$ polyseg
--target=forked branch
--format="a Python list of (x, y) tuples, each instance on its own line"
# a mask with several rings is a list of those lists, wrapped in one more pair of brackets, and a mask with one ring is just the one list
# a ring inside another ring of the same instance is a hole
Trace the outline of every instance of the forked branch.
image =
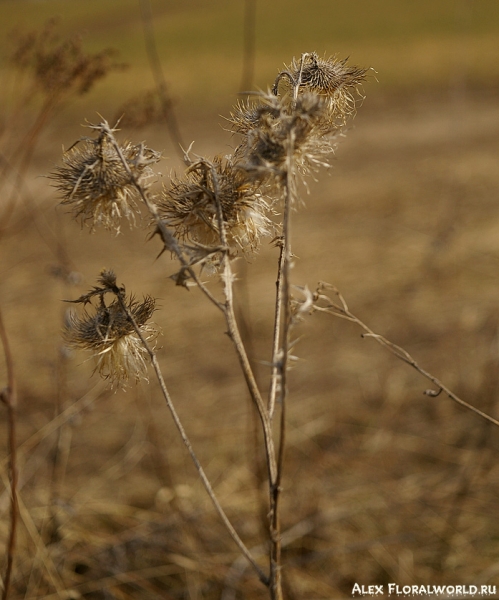
[[(421, 367), (413, 357), (403, 348), (371, 330), (368, 326), (350, 311), (345, 300), (339, 291), (333, 286), (321, 282), (314, 296), (313, 311), (326, 313), (352, 322), (359, 326), (364, 332), (361, 337), (368, 338), (372, 338), (379, 344), (385, 348), (398, 358), (413, 368), (437, 387), (436, 391), (431, 389), (425, 390), (424, 394), (434, 398), (443, 392), (456, 403), (473, 412), (494, 425), (499, 426), (499, 421), (474, 406), (463, 400), (436, 377)], [(338, 300), (337, 303), (322, 292), (330, 289), (336, 296)]]
[(137, 323), (125, 300), (122, 289), (115, 285), (112, 290), (116, 296), (123, 312), (126, 314), (142, 344), (149, 356), (159, 383), (161, 391), (181, 438), (191, 457), (201, 480), (216, 510), (230, 535), (241, 551), (253, 567), (264, 585), (269, 585), (269, 579), (257, 563), (231, 523), (222, 507), (204, 470), (201, 465), (175, 408), (168, 390), (159, 365), (156, 354), (144, 335)]

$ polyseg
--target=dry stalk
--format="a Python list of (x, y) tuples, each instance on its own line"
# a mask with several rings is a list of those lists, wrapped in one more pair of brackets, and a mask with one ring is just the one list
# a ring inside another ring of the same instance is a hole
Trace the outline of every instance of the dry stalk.
[(181, 159), (185, 161), (185, 154), (182, 150), (185, 146), (181, 136), (176, 116), (174, 111), (173, 104), (164, 75), (157, 47), (153, 23), (153, 18), (150, 0), (139, 0), (146, 47), (149, 62), (156, 86), (161, 105), (163, 116), (166, 122), (168, 131), (177, 153)]
[(224, 308), (224, 313), (230, 338), (233, 342), (251, 396), (262, 424), (266, 454), (269, 480), (272, 486), (276, 479), (276, 473), (275, 454), (270, 419), (261, 395), (246, 352), (236, 320), (234, 308), (233, 285), (234, 277), (229, 259), (226, 229), (223, 217), (216, 171), (211, 167), (210, 169), (213, 181), (219, 231), (221, 244), (224, 249), (222, 262), (224, 289), (226, 300)]
[[(230, 120), (233, 130), (244, 139), (231, 156), (191, 160), (188, 150), (183, 156), (188, 168), (184, 179), (173, 179), (169, 190), (164, 192), (158, 205), (143, 181), (159, 154), (143, 146), (119, 145), (110, 126), (105, 120), (91, 128), (99, 132), (98, 140), (83, 139), (87, 146), (69, 157), (54, 177), (65, 198), (63, 203), (72, 205), (77, 216), (119, 231), (118, 216), (133, 217), (134, 199), (143, 200), (165, 249), (177, 258), (181, 268), (172, 278), (185, 288), (190, 279), (222, 313), (262, 430), (266, 461), (269, 497), (269, 576), (264, 573), (227, 518), (199, 462), (171, 400), (154, 351), (149, 341), (152, 327), (146, 323), (154, 310), (154, 300), (148, 296), (142, 304), (124, 297), (124, 288), (117, 287), (114, 272), (102, 271), (100, 286), (76, 301), (85, 304), (98, 295), (101, 302), (94, 316), (86, 314), (82, 320), (73, 319), (73, 345), (94, 350), (99, 362), (99, 373), (115, 382), (126, 383), (132, 369), (137, 380), (145, 369), (144, 355), (149, 356), (164, 397), (184, 444), (189, 452), (204, 486), (229, 533), (268, 589), (271, 600), (282, 600), (281, 553), (281, 521), (280, 510), (286, 439), (286, 411), (292, 327), (295, 321), (291, 304), (291, 215), (297, 204), (296, 179), (328, 163), (328, 156), (334, 151), (336, 138), (355, 105), (352, 93), (364, 78), (366, 70), (347, 66), (345, 61), (319, 58), (315, 53), (306, 53), (277, 76), (272, 93), (257, 94), (257, 101), (239, 104)], [(267, 403), (263, 401), (235, 315), (233, 258), (237, 254), (255, 252), (261, 238), (275, 232), (277, 227), (269, 217), (274, 215), (273, 203), (283, 201), (282, 233), (275, 238), (280, 249), (277, 274), (270, 382)], [(219, 301), (200, 279), (196, 267), (219, 271), (225, 301)], [(276, 450), (272, 426), (277, 400), (281, 408)], [(103, 296), (112, 292), (117, 300), (106, 306)], [(128, 357), (120, 354), (120, 349), (128, 348)], [(280, 82), (288, 88), (280, 95)]]
[[(158, 215), (156, 207), (150, 200), (147, 193), (137, 180), (129, 168), (109, 125), (104, 122), (103, 126), (129, 174), (132, 181), (155, 221), (164, 243), (169, 250), (173, 251), (181, 263), (204, 293), (224, 314), (226, 321), (230, 338), (233, 342), (251, 398), (254, 403), (262, 425), (266, 453), (270, 492), (271, 498), (276, 496), (277, 482), (277, 470), (270, 418), (257, 385), (241, 336), (235, 316), (233, 293), (233, 284), (234, 278), (228, 256), (226, 232), (219, 199), (217, 178), (217, 174), (212, 166), (202, 163), (202, 167), (210, 169), (213, 184), (215, 191), (214, 195), (217, 208), (217, 216), (220, 235), (224, 289), (226, 300), (224, 304), (220, 303), (202, 283), (194, 270), (188, 264), (178, 243)], [(271, 532), (271, 545), (279, 545), (279, 534)], [(274, 515), (276, 511), (272, 509), (270, 514)]]
[[(284, 404), (282, 408), (281, 432), (278, 458), (276, 464), (276, 459), (271, 424), (271, 418), (260, 393), (238, 328), (235, 316), (233, 294), (233, 283), (234, 279), (227, 250), (223, 252), (222, 262), (224, 289), (226, 300), (224, 312), (228, 329), (229, 335), (234, 344), (246, 382), (247, 386), (261, 422), (264, 439), (269, 485), (270, 499), (270, 574), (267, 582), (272, 600), (282, 600), (281, 572), (281, 550), (279, 508), (280, 483), (282, 472), (282, 458), (284, 442)], [(222, 246), (227, 247), (227, 239), (216, 179), (217, 175), (212, 168), (218, 222)], [(283, 357), (283, 369), (287, 368)], [(286, 282), (286, 265), (284, 270)], [(284, 296), (283, 303), (288, 299)]]
[[(374, 332), (362, 321), (350, 311), (345, 300), (339, 291), (329, 284), (320, 283), (314, 297), (313, 311), (322, 312), (356, 323), (364, 332), (361, 337), (367, 338), (371, 338), (401, 360), (413, 368), (419, 373), (434, 384), (438, 389), (437, 391), (430, 389), (425, 390), (424, 394), (431, 397), (438, 397), (442, 391), (453, 401), (476, 414), (490, 423), (499, 426), (499, 421), (474, 406), (463, 400), (436, 377), (421, 367), (411, 355), (403, 348), (395, 344), (381, 335)], [(339, 303), (333, 301), (322, 292), (327, 289), (332, 290), (337, 296)], [(323, 306), (316, 303), (323, 302)]]
[(268, 579), (254, 559), (250, 552), (235, 530), (220, 504), (208, 478), (205, 473), (196, 455), (172, 401), (157, 360), (156, 354), (144, 336), (134, 317), (124, 299), (122, 290), (116, 285), (112, 291), (116, 296), (120, 304), (123, 311), (127, 315), (143, 345), (149, 355), (164, 398), (181, 438), (189, 453), (198, 472), (200, 478), (205, 488), (228, 532), (243, 554), (254, 568), (260, 579), (266, 585), (268, 585)]
[(8, 444), (10, 455), (9, 463), (10, 469), (10, 482), (11, 504), (9, 534), (6, 551), (7, 562), (5, 574), (3, 578), (3, 585), (2, 600), (7, 600), (9, 594), (10, 584), (15, 553), (16, 534), (18, 518), (18, 482), (17, 459), (16, 436), (16, 419), (17, 389), (14, 368), (13, 358), (11, 352), (7, 333), (5, 329), (1, 309), (0, 312), (0, 337), (3, 348), (7, 370), (7, 386), (0, 391), (0, 399), (6, 407), (8, 415), (7, 419), (8, 437)]
[(274, 413), (278, 383), (279, 367), (279, 357), (282, 313), (283, 302), (282, 297), (283, 278), (285, 255), (284, 246), (282, 237), (275, 241), (280, 250), (279, 254), (276, 284), (275, 309), (274, 320), (272, 355), (270, 383), (268, 402), (268, 410), (270, 419), (272, 419)]

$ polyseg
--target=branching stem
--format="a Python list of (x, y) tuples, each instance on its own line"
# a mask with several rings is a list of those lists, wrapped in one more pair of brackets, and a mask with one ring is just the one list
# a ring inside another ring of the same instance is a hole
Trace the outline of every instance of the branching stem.
[[(251, 396), (257, 407), (262, 423), (267, 453), (270, 482), (275, 482), (275, 458), (270, 421), (267, 414), (237, 327), (233, 306), (232, 291), (231, 283), (225, 286), (226, 296), (226, 304), (219, 302), (199, 280), (196, 273), (188, 264), (177, 242), (157, 213), (156, 207), (150, 200), (147, 194), (134, 175), (121, 151), (107, 122), (103, 122), (102, 127), (110, 139), (130, 178), (153, 217), (166, 247), (175, 253), (182, 265), (188, 272), (203, 292), (225, 315), (230, 335), (234, 342), (243, 371)], [(125, 303), (120, 290), (116, 288), (114, 292), (117, 296), (123, 309), (127, 314), (150, 357), (164, 397), (181, 437), (191, 456), (204, 486), (229, 533), (244, 555), (255, 569), (262, 583), (269, 586), (269, 579), (257, 564), (233, 527), (221, 506), (206, 475), (199, 462), (175, 409), (163, 378), (156, 355), (142, 334)], [(226, 238), (220, 204), (217, 200), (218, 221), (222, 244), (226, 248)], [(226, 249), (222, 250), (224, 254), (224, 280), (232, 282), (232, 275)], [(216, 175), (213, 171), (213, 185), (216, 186)], [(215, 190), (215, 197), (219, 196)]]
[(255, 570), (263, 584), (268, 585), (268, 578), (257, 563), (246, 546), (237, 533), (220, 504), (218, 500), (211, 484), (202, 467), (173, 404), (159, 365), (156, 354), (147, 341), (136, 322), (130, 310), (127, 306), (121, 290), (117, 286), (113, 290), (123, 310), (132, 324), (137, 335), (140, 339), (150, 358), (164, 398), (179, 433), (192, 459), (201, 480), (216, 510), (230, 535), (243, 554), (248, 560)]
[(150, 199), (143, 187), (138, 181), (126, 160), (119, 146), (107, 121), (103, 120), (100, 126), (109, 138), (119, 157), (132, 183), (138, 192), (141, 198), (154, 219), (157, 229), (166, 248), (175, 254), (181, 264), (183, 269), (187, 271), (199, 288), (218, 309), (224, 311), (224, 305), (216, 299), (207, 287), (201, 282), (194, 269), (190, 266), (183, 253), (179, 245), (174, 237), (158, 214), (156, 206)]
[(499, 420), (495, 419), (474, 406), (463, 400), (459, 397), (436, 377), (421, 367), (411, 355), (403, 348), (395, 344), (381, 335), (374, 332), (362, 321), (352, 313), (350, 311), (342, 295), (334, 288), (332, 288), (338, 297), (340, 304), (335, 303), (327, 296), (320, 293), (321, 287), (316, 294), (316, 301), (326, 301), (326, 306), (322, 306), (314, 304), (314, 310), (332, 315), (355, 323), (365, 331), (362, 337), (371, 338), (388, 350), (398, 358), (413, 368), (436, 386), (438, 390), (426, 390), (424, 394), (433, 397), (438, 396), (442, 391), (451, 399), (465, 408), (473, 412), (494, 425), (499, 426)]

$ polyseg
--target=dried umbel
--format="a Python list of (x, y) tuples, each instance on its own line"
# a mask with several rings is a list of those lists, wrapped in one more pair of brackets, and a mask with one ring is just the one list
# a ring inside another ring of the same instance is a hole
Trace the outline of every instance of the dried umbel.
[(234, 250), (240, 249), (245, 252), (256, 250), (261, 237), (272, 234), (273, 225), (267, 215), (270, 209), (258, 183), (249, 180), (245, 172), (229, 159), (216, 157), (212, 163), (205, 160), (194, 163), (188, 170), (184, 178), (172, 180), (170, 188), (164, 191), (158, 206), (158, 212), (165, 221), (174, 228), (177, 237), (206, 246), (220, 246), (222, 239), (219, 224), (218, 205), (220, 208), (223, 226), (229, 247)]
[[(85, 304), (91, 303), (93, 298), (98, 298), (98, 302), (91, 312), (84, 310), (81, 316), (71, 312), (63, 335), (69, 347), (90, 351), (97, 362), (96, 369), (103, 378), (108, 379), (113, 387), (124, 387), (132, 380), (147, 379), (146, 350), (135, 329), (134, 321), (146, 341), (154, 340), (158, 334), (157, 326), (148, 322), (155, 310), (155, 300), (147, 295), (141, 303), (133, 297), (125, 297), (123, 288), (116, 287), (116, 279), (112, 271), (104, 271), (99, 280), (99, 284), (89, 293), (73, 302)], [(106, 305), (105, 296), (110, 293), (115, 295), (114, 300)]]
[(104, 128), (90, 126), (100, 131), (98, 139), (84, 138), (71, 147), (63, 156), (63, 166), (58, 167), (51, 176), (63, 199), (61, 204), (70, 206), (75, 217), (83, 223), (89, 222), (92, 229), (100, 225), (107, 229), (119, 231), (122, 217), (127, 218), (132, 226), (135, 222), (136, 204), (138, 193), (135, 182), (142, 183), (153, 174), (149, 165), (159, 160), (160, 154), (147, 148), (143, 144), (137, 145), (126, 143), (119, 147), (119, 151)]

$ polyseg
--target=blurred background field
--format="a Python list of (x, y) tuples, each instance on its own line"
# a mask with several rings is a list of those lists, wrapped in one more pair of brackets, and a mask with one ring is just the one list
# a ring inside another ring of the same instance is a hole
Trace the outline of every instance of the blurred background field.
[[(238, 569), (238, 553), (218, 521), (174, 429), (154, 382), (114, 393), (106, 389), (84, 354), (67, 354), (60, 336), (68, 300), (89, 290), (102, 267), (113, 268), (129, 292), (157, 296), (161, 308), (153, 318), (164, 331), (157, 348), (168, 386), (224, 507), (251, 548), (262, 544), (265, 490), (255, 470), (254, 421), (244, 385), (220, 316), (196, 290), (184, 291), (168, 279), (176, 268), (144, 226), (115, 236), (99, 230), (92, 234), (71, 220), (46, 176), (60, 161), (61, 151), (89, 132), (81, 124), (123, 116), (122, 137), (163, 151), (158, 185), (183, 168), (163, 122), (126, 126), (128, 113), (153, 86), (138, 1), (0, 0), (0, 186), (0, 305), (13, 351), (19, 390), (21, 514), (12, 598), (222, 598), (266, 598), (266, 591), (249, 570)], [(277, 0), (267, 3), (256, 0), (254, 89), (268, 89), (280, 68), (305, 51), (348, 58), (350, 63), (373, 68), (362, 90), (365, 96), (338, 149), (333, 167), (302, 191), (305, 205), (294, 216), (295, 284), (314, 288), (321, 279), (337, 286), (356, 315), (397, 344), (467, 401), (498, 419), (499, 365), (499, 168), (499, 4), (494, 0), (424, 0), (416, 3), (393, 0)], [(422, 395), (429, 383), (350, 324), (318, 313), (303, 322), (294, 352), (299, 358), (292, 372), (283, 507), (285, 592), (290, 600), (350, 598), (353, 584), (499, 584), (498, 465), (499, 431), (445, 398)], [(152, 0), (151, 5), (157, 46), (182, 137), (200, 155), (227, 154), (237, 144), (223, 125), (238, 97), (243, 76), (245, 4), (239, 0)], [(21, 72), (9, 61), (18, 31), (40, 30), (53, 17), (61, 39), (80, 35), (83, 51), (94, 53), (114, 47), (116, 67), (85, 94), (69, 94), (50, 106), (30, 146), (45, 100), (27, 70)], [(269, 370), (276, 250), (266, 242), (248, 265), (238, 260), (238, 297), (259, 378), (264, 382)], [(0, 557), (7, 538), (9, 499), (4, 486), (0, 496)], [(6, 425), (1, 412), (2, 485), (7, 483)], [(0, 386), (5, 386), (5, 367), (1, 360)]]

